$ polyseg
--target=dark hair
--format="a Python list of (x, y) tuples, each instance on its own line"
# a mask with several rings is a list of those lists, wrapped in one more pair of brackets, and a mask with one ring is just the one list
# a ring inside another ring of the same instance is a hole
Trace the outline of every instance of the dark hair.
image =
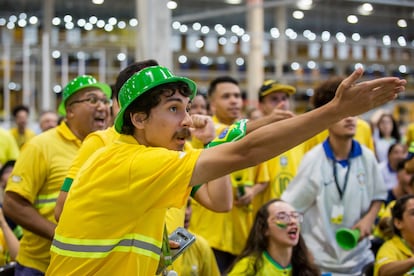
[(1, 167), (0, 172), (0, 177), (2, 177), (5, 171), (8, 167), (14, 167), (16, 160), (9, 160)]
[(400, 145), (404, 147), (404, 145), (398, 142), (391, 144), (388, 149), (387, 156), (389, 156), (392, 152), (396, 146)]
[(398, 161), (396, 168), (397, 173), (398, 172), (402, 170), (405, 170), (405, 164), (407, 160), (405, 159), (401, 159), (403, 160)]
[(178, 89), (180, 94), (186, 97), (190, 97), (193, 93), (186, 83), (182, 82), (174, 82), (160, 85), (153, 88), (149, 90), (141, 95), (131, 103), (125, 111), (123, 117), (124, 124), (123, 125), (120, 133), (130, 135), (134, 133), (135, 128), (131, 121), (130, 114), (141, 112), (146, 114), (146, 118), (148, 118), (152, 109), (160, 103), (162, 94), (168, 97), (173, 96)]
[[(390, 118), (392, 122), (393, 128), (392, 127), (391, 137), (393, 137), (397, 142), (401, 140), (401, 135), (399, 131), (399, 127), (397, 123), (397, 122), (391, 114), (386, 113), (381, 115), (378, 121), (378, 126), (383, 117), (388, 117)], [(379, 132), (379, 136), (382, 138), (383, 137), (383, 133), (379, 129), (378, 127)]]
[(15, 117), (17, 116), (17, 113), (21, 112), (19, 111), (24, 111), (29, 114), (30, 112), (29, 108), (27, 106), (23, 105), (19, 105), (14, 107), (12, 113), (14, 118)]
[(334, 97), (336, 93), (336, 91), (340, 84), (344, 79), (344, 77), (340, 77), (338, 76), (336, 77), (332, 77), (325, 81), (321, 84), (314, 90), (314, 94), (311, 99), (314, 108), (317, 108), (322, 106), (326, 104), (331, 101)]
[(219, 83), (224, 83), (228, 82), (232, 83), (236, 85), (239, 85), (238, 81), (235, 79), (229, 76), (222, 76), (216, 78), (210, 82), (210, 85), (208, 89), (208, 96), (210, 97), (214, 94), (216, 87)]
[[(257, 213), (244, 248), (241, 254), (236, 259), (230, 267), (228, 271), (232, 269), (237, 262), (246, 257), (253, 257), (255, 260), (253, 264), (253, 275), (255, 275), (261, 268), (263, 264), (262, 261), (262, 255), (267, 249), (269, 241), (265, 234), (268, 228), (267, 220), (269, 216), (268, 208), (272, 203), (283, 201), (279, 199), (272, 199), (266, 203), (259, 209)], [(297, 276), (309, 276), (320, 275), (320, 272), (317, 266), (311, 262), (310, 253), (301, 235), (300, 234), (298, 244), (293, 247), (291, 260), (292, 270), (292, 275)]]
[(143, 61), (135, 62), (129, 65), (120, 72), (117, 77), (112, 89), (112, 98), (117, 99), (118, 99), (118, 95), (121, 88), (126, 81), (133, 75), (137, 72), (147, 67), (159, 65), (157, 61), (152, 59), (148, 59)]
[(395, 204), (391, 210), (392, 220), (392, 226), (394, 233), (395, 234), (401, 237), (401, 233), (399, 229), (395, 226), (395, 220), (400, 220), (400, 222), (403, 218), (403, 214), (406, 210), (406, 207), (408, 200), (413, 199), (414, 199), (414, 195), (405, 195), (400, 198), (396, 200)]

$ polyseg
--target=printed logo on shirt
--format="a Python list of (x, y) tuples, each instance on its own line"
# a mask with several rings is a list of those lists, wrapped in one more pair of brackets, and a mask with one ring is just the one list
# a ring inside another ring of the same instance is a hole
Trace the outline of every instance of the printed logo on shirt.
[(287, 166), (288, 162), (288, 158), (285, 156), (281, 156), (280, 159), (280, 164), (282, 167)]
[(13, 175), (11, 178), (12, 182), (16, 183), (20, 183), (22, 180), (22, 178), (21, 177), (17, 175)]

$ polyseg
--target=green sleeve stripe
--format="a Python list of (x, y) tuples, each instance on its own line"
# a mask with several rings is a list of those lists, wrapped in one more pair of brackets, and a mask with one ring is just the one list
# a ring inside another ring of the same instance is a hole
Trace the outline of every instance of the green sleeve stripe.
[(72, 184), (73, 180), (72, 178), (65, 178), (64, 182), (61, 188), (61, 191), (68, 192), (69, 192), (70, 189)]
[(193, 196), (193, 199), (197, 191), (201, 188), (202, 184), (194, 186), (193, 186), (190, 194), (192, 198)]

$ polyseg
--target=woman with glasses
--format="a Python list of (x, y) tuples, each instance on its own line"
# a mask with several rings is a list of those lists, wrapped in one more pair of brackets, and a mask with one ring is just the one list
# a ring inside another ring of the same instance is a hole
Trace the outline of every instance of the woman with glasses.
[(262, 206), (257, 213), (247, 241), (244, 249), (230, 269), (229, 276), (244, 275), (320, 275), (319, 269), (313, 264), (311, 256), (300, 234), (300, 225), (303, 220), (303, 215), (295, 210), (292, 206), (285, 202), (274, 198)]

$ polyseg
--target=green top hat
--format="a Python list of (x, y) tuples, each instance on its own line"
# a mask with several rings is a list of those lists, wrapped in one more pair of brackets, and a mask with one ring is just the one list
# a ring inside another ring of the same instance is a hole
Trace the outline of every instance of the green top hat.
[(160, 66), (150, 66), (136, 73), (126, 81), (124, 85), (121, 88), (118, 97), (119, 103), (121, 107), (120, 111), (117, 115), (114, 123), (116, 131), (120, 133), (122, 129), (124, 122), (123, 118), (126, 110), (133, 101), (146, 92), (158, 86), (169, 83), (179, 82), (183, 82), (187, 84), (193, 93), (190, 97), (191, 100), (195, 95), (197, 90), (196, 85), (193, 81), (187, 78), (183, 77), (176, 76), (170, 71), (166, 67)]
[(93, 77), (89, 75), (82, 75), (77, 77), (67, 84), (63, 90), (62, 95), (62, 100), (59, 106), (58, 111), (60, 115), (65, 116), (66, 114), (66, 107), (65, 107), (67, 99), (69, 98), (77, 92), (83, 89), (88, 88), (95, 88), (100, 89), (108, 98), (112, 98), (111, 97), (112, 92), (110, 86), (104, 83), (99, 82)]

